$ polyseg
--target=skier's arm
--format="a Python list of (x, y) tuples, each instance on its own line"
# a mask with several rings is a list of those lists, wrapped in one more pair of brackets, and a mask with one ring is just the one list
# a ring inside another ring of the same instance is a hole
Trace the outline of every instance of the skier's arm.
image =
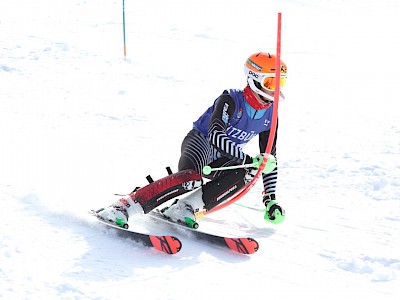
[(208, 139), (211, 145), (212, 145), (222, 154), (230, 159), (234, 160), (239, 164), (243, 164), (246, 160), (251, 162), (251, 157), (243, 153), (242, 149), (236, 143), (229, 139), (226, 133), (227, 128), (229, 120), (235, 111), (236, 105), (234, 101), (227, 91), (223, 91), (225, 92), (216, 100), (213, 113), (212, 113), (208, 127)]
[[(270, 133), (269, 129), (268, 131), (264, 131), (259, 134), (259, 143), (260, 153), (264, 153), (266, 149), (267, 146)], [(276, 147), (278, 128), (279, 123), (277, 119), (277, 124), (276, 128), (275, 135), (271, 151), (271, 154), (275, 156), (276, 154)]]
[[(278, 173), (277, 170), (277, 166), (273, 171), (267, 174), (262, 173), (263, 182), (264, 188), (264, 192), (266, 195), (269, 194), (275, 194), (276, 189), (277, 177)], [(265, 131), (260, 133), (259, 137), (259, 141), (260, 153), (264, 153), (267, 145), (270, 132), (271, 131)], [(271, 151), (271, 154), (275, 156), (276, 158), (276, 150), (277, 134), (278, 130), (277, 130), (276, 130), (274, 139)], [(277, 128), (278, 129), (278, 125)]]
[[(276, 190), (277, 177), (278, 173), (276, 167), (273, 171), (267, 174), (262, 173), (263, 182), (264, 188), (264, 192), (263, 201), (266, 207), (266, 211), (264, 219), (276, 224), (282, 223), (285, 218), (285, 212), (283, 208), (277, 203), (275, 194)], [(264, 154), (268, 141), (270, 131), (266, 131), (259, 134), (259, 140), (260, 152)], [(276, 130), (272, 147), (271, 152), (276, 157), (276, 148), (277, 134), (277, 130)]]

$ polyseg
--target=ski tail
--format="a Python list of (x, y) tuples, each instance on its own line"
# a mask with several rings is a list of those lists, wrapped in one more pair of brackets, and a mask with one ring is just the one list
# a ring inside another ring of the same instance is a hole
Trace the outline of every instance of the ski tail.
[(160, 236), (150, 235), (150, 240), (154, 248), (165, 253), (170, 254), (174, 254), (178, 253), (181, 249), (182, 248), (182, 244), (179, 239), (176, 238), (172, 236)]
[(100, 218), (94, 210), (88, 212), (93, 216), (102, 224), (110, 228), (115, 229), (117, 234), (121, 237), (130, 239), (141, 244), (146, 247), (150, 247), (168, 254), (174, 254), (178, 253), (181, 249), (182, 245), (181, 241), (177, 238), (173, 236), (169, 235), (162, 235), (158, 236), (145, 233), (138, 232), (119, 225), (114, 222), (111, 222)]
[(259, 247), (258, 243), (255, 239), (251, 238), (232, 238), (224, 237), (225, 241), (227, 245), (232, 251), (237, 252), (243, 254), (253, 254), (258, 251)]

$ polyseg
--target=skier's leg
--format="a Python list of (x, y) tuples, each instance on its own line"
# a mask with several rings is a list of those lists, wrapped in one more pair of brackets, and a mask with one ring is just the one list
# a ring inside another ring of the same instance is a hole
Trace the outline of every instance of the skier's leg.
[(181, 156), (179, 160), (178, 167), (178, 171), (185, 170), (195, 170), (198, 174), (202, 174), (202, 170), (205, 165), (212, 161), (213, 157), (213, 149), (205, 136), (195, 130), (191, 130), (184, 139), (181, 146)]
[(212, 168), (232, 166), (237, 164), (236, 162), (228, 158), (223, 156), (213, 147), (209, 143), (208, 139), (203, 135), (195, 130), (191, 130), (185, 138), (182, 143), (181, 151), (181, 155), (178, 166), (179, 171), (183, 170), (187, 170), (191, 169), (196, 171), (204, 177), (208, 179), (213, 180), (223, 175), (227, 171), (214, 171), (207, 175), (202, 173), (203, 167), (207, 165)]
[[(178, 165), (178, 171), (191, 170), (201, 175), (203, 167), (212, 161), (213, 153), (213, 149), (205, 136), (195, 130), (191, 130), (183, 140), (181, 148), (181, 156)], [(196, 210), (202, 210), (204, 206), (201, 189), (198, 189), (191, 194), (187, 199), (191, 201), (180, 201), (187, 198), (186, 197), (180, 200), (175, 201), (171, 206), (163, 211), (164, 215), (175, 221), (185, 222), (187, 217), (188, 218), (195, 221), (195, 216), (194, 214)]]
[[(175, 221), (179, 221), (183, 222), (187, 218), (195, 219), (195, 212), (205, 210), (209, 210), (221, 203), (234, 194), (242, 189), (251, 179), (254, 175), (254, 169), (237, 169), (235, 170), (229, 170), (212, 172), (207, 176), (202, 175), (211, 180), (193, 193), (177, 201), (166, 210), (164, 212), (165, 215)], [(181, 155), (179, 163), (179, 170), (192, 169), (200, 173), (205, 165), (209, 165), (213, 168), (218, 167), (235, 165), (237, 163), (225, 157), (222, 157), (209, 143), (205, 136), (194, 130), (192, 130), (185, 138), (182, 144)]]
[(129, 217), (130, 216), (137, 213), (147, 213), (163, 203), (173, 198), (194, 190), (202, 185), (202, 178), (198, 173), (192, 170), (183, 170), (150, 183), (146, 186), (131, 193), (128, 197), (120, 199), (107, 208), (98, 210), (98, 215), (104, 219), (115, 222), (117, 218), (121, 219), (123, 222), (127, 222)]
[(105, 209), (101, 209), (100, 216), (106, 219), (114, 220), (119, 217), (126, 222), (130, 215), (138, 212), (147, 213), (159, 205), (173, 198), (200, 187), (202, 183), (202, 179), (201, 174), (203, 166), (209, 162), (212, 156), (212, 148), (209, 144), (207, 138), (195, 130), (191, 130), (182, 142), (181, 154), (181, 158), (179, 162), (179, 172), (153, 182), (129, 195), (129, 197), (121, 199), (114, 203), (109, 207)]
[(202, 188), (195, 191), (191, 194), (185, 197), (180, 199), (162, 213), (174, 221), (185, 222), (186, 218), (189, 218), (195, 221), (195, 214), (204, 210), (210, 210), (224, 201), (245, 187), (245, 185), (249, 183), (256, 173), (257, 169), (251, 168), (247, 169), (243, 168), (244, 169), (238, 169), (226, 171), (219, 177), (203, 185)]
[(224, 174), (202, 186), (202, 190), (203, 194), (202, 197), (205, 204), (205, 209), (210, 210), (223, 202), (244, 188), (251, 180), (256, 174), (257, 170), (253, 168), (241, 168), (239, 169), (229, 170), (224, 172)]
[(131, 194), (135, 201), (139, 203), (146, 214), (161, 204), (173, 198), (196, 189), (202, 185), (202, 178), (195, 170), (183, 170), (155, 181)]

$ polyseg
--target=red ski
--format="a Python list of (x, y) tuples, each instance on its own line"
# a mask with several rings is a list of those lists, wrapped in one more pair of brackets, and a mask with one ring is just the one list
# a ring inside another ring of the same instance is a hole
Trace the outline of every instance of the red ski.
[(181, 223), (174, 222), (167, 218), (159, 211), (155, 210), (147, 214), (149, 216), (154, 220), (159, 222), (162, 221), (173, 226), (190, 230), (192, 236), (199, 240), (205, 241), (210, 244), (226, 248), (240, 254), (252, 254), (258, 251), (259, 247), (258, 243), (255, 239), (248, 237), (237, 238), (231, 237), (227, 237), (216, 235), (196, 229), (191, 228), (185, 224)]

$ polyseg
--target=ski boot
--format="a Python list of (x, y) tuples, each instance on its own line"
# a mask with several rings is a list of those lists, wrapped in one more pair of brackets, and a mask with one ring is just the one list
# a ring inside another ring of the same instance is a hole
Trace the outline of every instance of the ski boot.
[(139, 203), (134, 200), (134, 195), (132, 194), (126, 198), (122, 198), (117, 201), (108, 207), (106, 208), (102, 208), (96, 211), (97, 216), (102, 219), (109, 222), (126, 229), (128, 228), (128, 223), (129, 216), (138, 213), (144, 213), (142, 208)]
[(202, 199), (202, 189), (200, 188), (193, 192), (193, 193), (182, 199), (177, 200), (170, 206), (160, 211), (168, 218), (174, 222), (182, 223), (186, 225), (191, 228), (197, 229), (199, 225), (196, 221), (195, 212), (202, 211), (205, 205)]

